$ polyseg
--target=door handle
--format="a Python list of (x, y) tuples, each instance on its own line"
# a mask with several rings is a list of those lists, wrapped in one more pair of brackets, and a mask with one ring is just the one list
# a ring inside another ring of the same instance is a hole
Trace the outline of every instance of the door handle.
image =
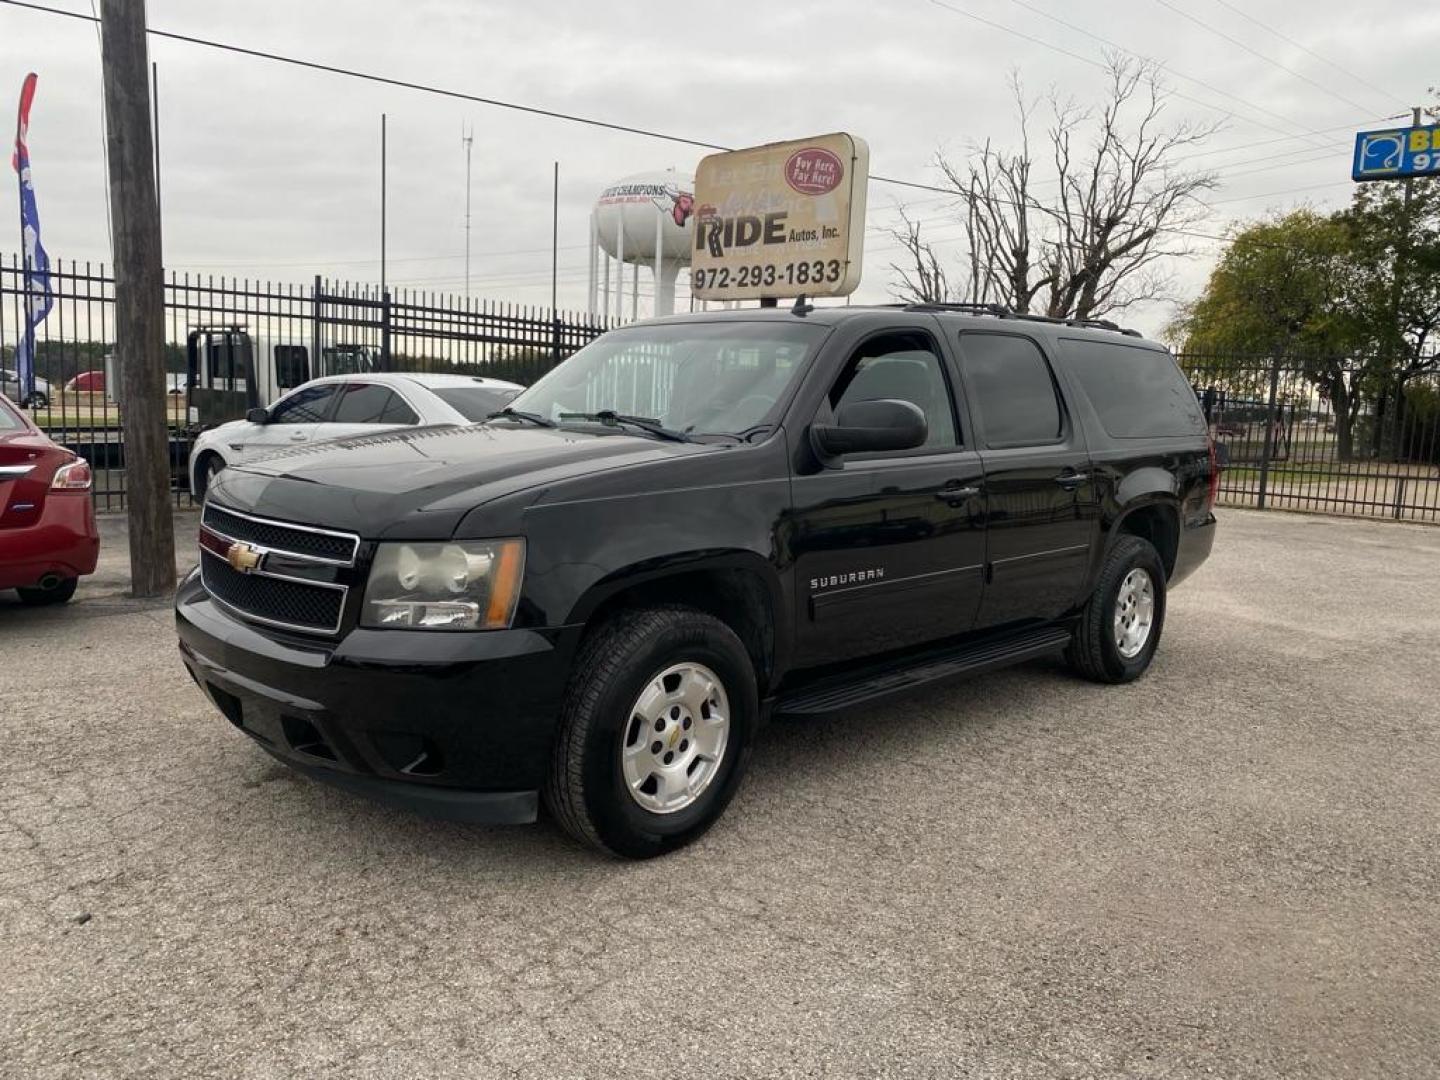
[(981, 494), (981, 489), (976, 486), (953, 486), (944, 488), (935, 493), (935, 497), (953, 506), (958, 505)]
[(1068, 490), (1073, 489), (1088, 481), (1089, 477), (1089, 473), (1071, 471), (1067, 471), (1055, 477), (1055, 482), (1060, 486)]
[(306, 434), (299, 432), (292, 434), (290, 437), (291, 441), (304, 441), (308, 438)]

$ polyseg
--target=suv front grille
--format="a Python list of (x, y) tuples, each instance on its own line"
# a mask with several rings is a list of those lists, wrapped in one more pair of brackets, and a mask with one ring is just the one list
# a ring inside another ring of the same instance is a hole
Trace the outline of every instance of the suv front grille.
[(206, 505), (200, 530), (201, 582), (214, 600), (247, 620), (286, 629), (331, 635), (339, 633), (351, 575), (347, 568), (353, 566), (360, 539), (353, 535), (262, 519), (221, 507)]
[(238, 513), (212, 504), (206, 504), (202, 519), (213, 531), (228, 538), (253, 544), (259, 547), (347, 566), (353, 565), (359, 539), (353, 535), (272, 521)]
[(314, 584), (296, 580), (236, 571), (219, 557), (206, 550), (202, 565), (202, 582), (210, 595), (243, 616), (275, 626), (333, 634), (339, 630), (346, 590), (343, 586)]

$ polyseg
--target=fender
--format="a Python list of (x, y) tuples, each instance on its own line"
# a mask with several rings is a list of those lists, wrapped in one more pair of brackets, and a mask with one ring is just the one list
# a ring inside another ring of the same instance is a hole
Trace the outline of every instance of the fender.
[(623, 593), (643, 589), (690, 574), (706, 572), (728, 572), (741, 574), (758, 588), (768, 606), (769, 640), (761, 643), (770, 660), (771, 682), (789, 666), (793, 637), (793, 614), (779, 574), (771, 563), (755, 552), (743, 549), (709, 549), (675, 553), (616, 569), (594, 583), (577, 600), (565, 620), (566, 625), (584, 625), (606, 604)]
[(1176, 478), (1172, 471), (1156, 466), (1144, 466), (1126, 474), (1114, 492), (1112, 502), (1102, 508), (1104, 527), (1107, 532), (1126, 514), (1141, 504), (1165, 499), (1178, 500), (1179, 494)]
[(1123, 531), (1125, 520), (1137, 511), (1150, 506), (1162, 506), (1171, 517), (1177, 534), (1181, 526), (1179, 507), (1179, 493), (1176, 478), (1169, 470), (1155, 466), (1144, 466), (1126, 474), (1110, 496), (1105, 499), (1101, 508), (1101, 543), (1097, 545), (1087, 577), (1087, 588), (1093, 588), (1114, 538)]

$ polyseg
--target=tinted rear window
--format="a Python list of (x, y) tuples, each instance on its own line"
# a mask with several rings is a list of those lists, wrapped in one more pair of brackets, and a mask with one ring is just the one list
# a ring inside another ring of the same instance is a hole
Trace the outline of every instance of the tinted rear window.
[(433, 388), (434, 394), (470, 421), (478, 422), (504, 407), (506, 403), (520, 392), (516, 389), (476, 387), (451, 387)]
[(1204, 434), (1207, 429), (1197, 397), (1168, 353), (1150, 348), (1087, 340), (1061, 339), (1061, 353), (1095, 409), (1105, 430), (1114, 438), (1128, 438)]

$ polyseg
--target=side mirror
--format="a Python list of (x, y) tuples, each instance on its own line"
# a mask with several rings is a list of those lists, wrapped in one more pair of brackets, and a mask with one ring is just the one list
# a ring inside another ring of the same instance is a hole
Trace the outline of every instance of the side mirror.
[(269, 424), (270, 416), (267, 409), (263, 408), (252, 408), (247, 411), (245, 418), (247, 422), (259, 425)]
[(923, 411), (911, 402), (892, 399), (853, 402), (841, 407), (833, 424), (813, 424), (810, 429), (812, 442), (820, 457), (831, 458), (850, 453), (865, 452), (873, 453), (910, 449), (923, 445), (928, 435), (928, 427)]

